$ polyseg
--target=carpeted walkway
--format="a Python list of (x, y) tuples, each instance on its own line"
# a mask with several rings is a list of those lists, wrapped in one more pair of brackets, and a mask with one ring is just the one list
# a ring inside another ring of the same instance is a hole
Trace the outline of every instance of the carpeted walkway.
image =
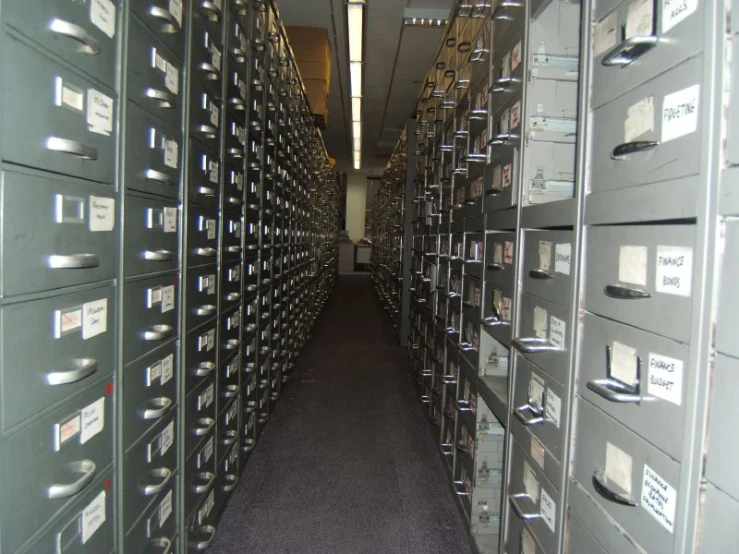
[(397, 343), (394, 332), (374, 295), (369, 276), (342, 277), (289, 384), (249, 462), (222, 518), (216, 538), (209, 554), (314, 554), (466, 554), (470, 552), (462, 520), (454, 504), (441, 461), (420, 408), (408, 371), (405, 352)]

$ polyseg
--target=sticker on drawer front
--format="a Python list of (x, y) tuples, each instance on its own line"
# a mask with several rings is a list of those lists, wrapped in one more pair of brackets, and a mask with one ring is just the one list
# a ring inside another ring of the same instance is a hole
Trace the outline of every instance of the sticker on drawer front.
[(147, 387), (151, 387), (155, 382), (161, 378), (162, 372), (162, 362), (160, 361), (147, 367), (147, 372), (146, 381)]
[(171, 63), (167, 63), (166, 68), (165, 81), (165, 85), (168, 90), (172, 93), (176, 95), (179, 93), (179, 70), (175, 65)]
[(86, 544), (94, 534), (106, 521), (106, 491), (101, 491), (90, 504), (83, 509), (81, 516), (81, 538), (82, 544)]
[(624, 137), (626, 142), (630, 142), (654, 130), (654, 106), (653, 97), (648, 97), (637, 102), (628, 108), (627, 112), (627, 116), (624, 123)]
[[(510, 188), (512, 183), (512, 164), (510, 163), (503, 166), (502, 171), (502, 188)], [(506, 131), (501, 131), (504, 132)]]
[(214, 347), (215, 343), (215, 329), (213, 329), (207, 332), (207, 351), (211, 351)]
[(168, 10), (177, 22), (179, 26), (182, 24), (183, 12), (183, 7), (182, 0), (169, 0), (169, 10)]
[(160, 436), (160, 455), (163, 457), (172, 446), (174, 442), (174, 421), (171, 421), (167, 426), (162, 432)]
[(637, 370), (638, 357), (636, 349), (614, 340), (611, 348), (610, 357), (610, 377), (615, 379), (629, 386), (634, 386), (638, 381)]
[(657, 251), (656, 276), (656, 291), (660, 293), (670, 294), (689, 297), (691, 296), (692, 274), (692, 248), (686, 247), (658, 246)]
[(60, 310), (55, 311), (55, 330), (54, 337), (59, 338), (75, 331), (82, 327), (82, 309), (78, 308), (70, 308), (72, 309)]
[(534, 504), (538, 504), (540, 493), (540, 486), (534, 471), (527, 461), (523, 461), (523, 484), (525, 493), (530, 497)]
[(513, 265), (513, 247), (514, 243), (510, 241), (504, 241), (504, 253), (503, 262), (508, 265)]
[(647, 247), (641, 246), (624, 245), (619, 248), (618, 282), (633, 284), (643, 286), (647, 286), (647, 266), (648, 252)]
[(179, 159), (179, 146), (176, 140), (170, 140), (165, 138), (163, 142), (164, 160), (164, 164), (168, 167), (176, 169), (178, 167)]
[(163, 209), (164, 219), (164, 224), (163, 229), (164, 233), (176, 233), (178, 226), (178, 209), (175, 207), (166, 207)]
[(55, 452), (59, 450), (61, 446), (74, 437), (81, 431), (81, 417), (79, 413), (72, 418), (61, 424), (56, 426), (58, 432), (57, 443), (55, 448)]
[(549, 271), (551, 266), (552, 250), (552, 243), (548, 241), (539, 241), (538, 253), (539, 263), (539, 269), (543, 271)]
[(605, 467), (604, 472), (606, 479), (612, 482), (628, 496), (632, 495), (632, 482), (633, 460), (631, 456), (610, 442), (606, 442), (606, 448)]
[(210, 108), (210, 121), (213, 126), (218, 127), (219, 125), (220, 108), (214, 103), (211, 103)]
[(163, 287), (161, 289), (161, 312), (164, 313), (171, 311), (175, 308), (175, 288), (173, 284), (169, 286)]
[(106, 95), (92, 88), (87, 90), (87, 103), (86, 120), (90, 131), (99, 134), (109, 136), (112, 132), (113, 128), (114, 108), (114, 100)]
[(667, 530), (671, 533), (674, 533), (674, 524), (677, 501), (677, 494), (676, 490), (653, 470), (649, 466), (645, 464), (643, 477), (641, 497), (641, 504), (648, 513), (653, 517)]
[(533, 330), (537, 338), (542, 339), (547, 339), (548, 323), (548, 315), (547, 311), (543, 308), (537, 306), (534, 308), (533, 321)]
[(560, 428), (562, 403), (560, 397), (555, 394), (549, 387), (546, 391), (546, 404), (545, 415), (546, 419), (554, 424), (558, 428)]
[(198, 512), (197, 518), (198, 520), (198, 525), (202, 525), (203, 521), (209, 516), (214, 506), (214, 490), (211, 491), (206, 500)]
[(593, 57), (596, 57), (605, 52), (614, 48), (617, 44), (619, 39), (618, 34), (618, 15), (615, 11), (599, 22), (594, 26), (592, 44)]
[(647, 391), (650, 396), (654, 396), (678, 405), (682, 405), (683, 364), (682, 360), (669, 357), (650, 352), (648, 362), (649, 368), (648, 387)]
[(160, 529), (164, 525), (169, 518), (173, 511), (173, 490), (169, 490), (162, 501), (158, 509), (159, 523)]
[(670, 94), (664, 97), (662, 108), (662, 119), (661, 142), (667, 142), (695, 132), (697, 130), (700, 95), (700, 85), (695, 85)]
[(205, 224), (206, 229), (207, 233), (207, 240), (215, 240), (217, 236), (217, 221), (214, 219), (206, 219)]
[(56, 86), (56, 105), (65, 107), (78, 113), (83, 113), (85, 109), (85, 94), (84, 90), (70, 84), (64, 84), (61, 77), (57, 77), (55, 82)]
[(511, 121), (510, 128), (513, 130), (519, 127), (521, 120), (521, 101), (518, 101), (511, 109)]
[(95, 196), (89, 196), (89, 210), (90, 214), (89, 225), (90, 232), (108, 232), (113, 230), (115, 225), (115, 199), (111, 198)]
[(542, 470), (544, 469), (546, 456), (544, 445), (535, 437), (532, 434), (531, 439), (530, 450), (530, 454), (532, 458), (535, 462)]
[(510, 57), (511, 72), (515, 71), (520, 64), (522, 60), (522, 43), (520, 40), (514, 47), (511, 52)]
[(90, 19), (92, 23), (102, 31), (110, 38), (115, 37), (116, 25), (116, 5), (110, 0), (91, 0), (90, 5)]
[(627, 40), (633, 37), (642, 37), (651, 36), (654, 31), (654, 0), (635, 0), (630, 4), (628, 8), (624, 39)]
[(571, 243), (555, 244), (555, 272), (567, 275), (570, 275), (571, 267)]
[(543, 520), (552, 532), (553, 534), (555, 531), (557, 505), (545, 489), (542, 488), (541, 493), (540, 513)]
[(566, 323), (562, 320), (559, 319), (554, 316), (551, 316), (549, 322), (549, 340), (554, 346), (562, 350), (566, 349)]
[(164, 358), (161, 363), (162, 366), (161, 371), (161, 384), (164, 385), (173, 378), (174, 370), (174, 356), (175, 355), (171, 354)]
[(537, 554), (537, 548), (535, 540), (533, 536), (528, 529), (524, 527), (522, 532), (521, 543), (521, 554)]
[(96, 301), (85, 303), (82, 308), (83, 315), (82, 338), (86, 340), (107, 332), (107, 310), (108, 299), (101, 299)]
[(105, 423), (105, 397), (101, 397), (96, 401), (81, 410), (81, 422), (80, 443), (84, 444), (99, 433), (103, 431)]
[(662, 34), (666, 33), (678, 24), (697, 11), (699, 0), (662, 0)]

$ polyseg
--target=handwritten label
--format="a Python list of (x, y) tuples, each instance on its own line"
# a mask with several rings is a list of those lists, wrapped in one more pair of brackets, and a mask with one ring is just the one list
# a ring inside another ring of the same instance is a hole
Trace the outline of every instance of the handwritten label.
[(511, 72), (515, 71), (521, 63), (522, 59), (522, 43), (523, 42), (519, 41), (512, 50), (510, 56)]
[(673, 488), (651, 468), (645, 464), (642, 485), (641, 504), (648, 513), (653, 517), (667, 530), (671, 533), (674, 533), (674, 525), (677, 500), (677, 491)]
[(628, 283), (642, 286), (646, 286), (647, 282), (647, 264), (648, 254), (647, 247), (639, 246), (624, 245), (620, 247), (619, 252), (618, 280), (623, 283)]
[(90, 19), (92, 23), (102, 31), (110, 38), (115, 37), (116, 25), (116, 7), (111, 0), (91, 0), (90, 7)]
[(566, 349), (566, 323), (562, 320), (559, 319), (551, 315), (549, 323), (549, 340), (554, 346), (562, 350)]
[(171, 63), (167, 63), (166, 69), (165, 80), (165, 85), (168, 90), (172, 93), (176, 95), (179, 93), (179, 70), (175, 65)]
[(530, 450), (530, 454), (532, 458), (538, 466), (542, 469), (544, 469), (546, 456), (546, 452), (544, 446), (537, 438), (532, 435), (531, 439)]
[(593, 32), (592, 49), (593, 53), (593, 57), (597, 57), (605, 52), (610, 50), (616, 46), (618, 42), (618, 15), (615, 11), (595, 25)]
[(541, 499), (540, 512), (543, 520), (553, 534), (555, 532), (556, 516), (556, 512), (557, 506), (552, 497), (548, 494), (546, 490), (542, 488), (541, 493)]
[(218, 127), (219, 125), (220, 109), (215, 103), (211, 103), (210, 108), (210, 121), (214, 126)]
[(86, 120), (90, 131), (99, 134), (109, 136), (112, 132), (113, 128), (114, 110), (114, 100), (106, 95), (92, 88), (87, 91), (87, 101)]
[(662, 34), (666, 33), (681, 22), (697, 11), (699, 0), (663, 0), (662, 5)]
[(175, 289), (174, 285), (170, 285), (162, 288), (162, 294), (161, 309), (162, 313), (169, 312), (175, 308)]
[(605, 467), (604, 471), (606, 479), (612, 482), (628, 496), (631, 496), (632, 490), (632, 476), (633, 460), (631, 456), (610, 442), (606, 442), (606, 454)]
[(661, 142), (667, 142), (695, 132), (697, 130), (700, 93), (700, 85), (695, 85), (670, 94), (664, 97), (662, 109), (662, 121)]
[(549, 271), (551, 266), (552, 252), (552, 243), (548, 241), (539, 241), (538, 253), (539, 261), (539, 268), (543, 271)]
[(169, 490), (162, 501), (160, 505), (158, 510), (159, 514), (159, 527), (163, 526), (169, 518), (173, 511), (173, 490)]
[(629, 39), (633, 37), (639, 37), (650, 36), (653, 34), (654, 14), (654, 0), (636, 0), (629, 5), (627, 13), (627, 18), (625, 30), (625, 39)]
[(80, 444), (84, 444), (103, 430), (105, 422), (104, 419), (105, 397), (101, 397), (96, 401), (81, 410), (81, 421)]
[(83, 318), (82, 327), (82, 338), (86, 340), (107, 332), (107, 299), (101, 299), (96, 301), (90, 302), (83, 304), (82, 311)]
[(164, 358), (161, 363), (161, 384), (164, 385), (173, 378), (174, 372), (174, 356), (175, 355), (171, 354)]
[(82, 544), (86, 544), (89, 540), (102, 525), (106, 520), (106, 491), (101, 491), (90, 504), (85, 507), (81, 515), (81, 538)]
[(533, 329), (535, 334), (537, 338), (543, 339), (547, 338), (548, 324), (548, 315), (547, 311), (543, 308), (537, 306), (534, 308), (533, 321)]
[(164, 456), (167, 452), (172, 446), (174, 442), (174, 421), (171, 421), (167, 426), (162, 432), (160, 436), (160, 446), (161, 456)]
[(624, 136), (626, 142), (630, 142), (654, 130), (654, 106), (653, 97), (650, 96), (639, 101), (628, 108), (627, 115), (624, 125)]
[(618, 341), (614, 341), (611, 348), (610, 361), (610, 377), (611, 377), (627, 385), (632, 386), (637, 382), (637, 350)]
[(504, 255), (503, 262), (508, 265), (512, 265), (514, 261), (513, 258), (513, 249), (514, 243), (510, 241), (504, 241)]
[(691, 296), (692, 274), (692, 248), (684, 247), (658, 246), (657, 249), (656, 272), (656, 291), (660, 293), (670, 294), (688, 297)]
[(179, 147), (177, 141), (173, 140), (165, 139), (163, 144), (164, 154), (164, 164), (169, 167), (175, 169), (178, 167), (179, 157)]
[(561, 422), (561, 413), (562, 405), (561, 398), (557, 395), (549, 388), (546, 389), (546, 404), (545, 415), (546, 419), (554, 424), (558, 428), (560, 428)]
[(90, 213), (89, 228), (91, 232), (108, 232), (113, 230), (115, 226), (115, 199), (111, 198), (95, 196), (89, 196), (89, 211)]
[(151, 366), (147, 367), (147, 386), (149, 387), (156, 381), (161, 378), (162, 366), (162, 362), (160, 361)]
[(183, 10), (182, 0), (169, 0), (169, 10), (170, 14), (174, 17), (178, 24), (180, 25), (182, 24)]
[(556, 244), (555, 249), (555, 265), (554, 269), (556, 273), (561, 273), (566, 275), (570, 275), (571, 267), (571, 243), (564, 243), (562, 244)]
[(653, 353), (649, 353), (648, 362), (649, 367), (648, 394), (670, 402), (677, 405), (682, 405), (683, 364), (682, 360), (677, 359)]
[(164, 233), (176, 233), (178, 226), (178, 209), (175, 207), (166, 207), (163, 209), (164, 219), (164, 224), (163, 229)]

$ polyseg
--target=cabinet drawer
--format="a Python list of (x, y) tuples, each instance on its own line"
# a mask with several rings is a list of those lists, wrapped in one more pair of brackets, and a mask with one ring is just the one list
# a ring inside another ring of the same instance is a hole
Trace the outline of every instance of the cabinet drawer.
[(564, 553), (571, 554), (585, 553), (594, 554), (607, 554), (606, 550), (601, 546), (590, 531), (586, 527), (574, 511), (570, 511), (569, 517), (567, 523)]
[(175, 476), (170, 482), (168, 488), (161, 494), (161, 500), (149, 506), (137, 523), (128, 531), (124, 539), (124, 552), (153, 552), (158, 550), (164, 552), (173, 548), (177, 527), (176, 507), (177, 503), (176, 483), (179, 477)]
[(569, 305), (572, 294), (572, 247), (574, 240), (573, 231), (546, 231), (526, 230), (524, 234), (523, 261), (523, 289), (526, 293), (543, 298), (562, 305)]
[(244, 184), (245, 180), (244, 173), (243, 162), (239, 163), (228, 163), (225, 165), (224, 184), (224, 193), (223, 206), (225, 210), (237, 212), (241, 212), (244, 201)]
[[(217, 449), (219, 453), (218, 457), (222, 459), (222, 454), (234, 445), (238, 441), (239, 419), (239, 415), (241, 411), (241, 397), (236, 397), (229, 400), (225, 400), (223, 409), (218, 421), (218, 444)], [(238, 361), (237, 364), (237, 371), (229, 376), (238, 375)]]
[(485, 280), (508, 288), (512, 288), (515, 278), (516, 237), (515, 233), (501, 232), (488, 232), (485, 236), (485, 257), (484, 272)]
[(240, 259), (242, 251), (242, 244), (243, 226), (242, 219), (240, 215), (224, 212), (223, 215), (223, 230), (221, 248), (221, 255), (223, 260), (229, 260)]
[(186, 399), (184, 404), (185, 414), (185, 456), (189, 456), (200, 442), (216, 428), (216, 395), (215, 374), (203, 382), (199, 389), (192, 390)]
[(221, 93), (223, 44), (219, 26), (213, 25), (194, 16), (193, 21), (192, 50), (190, 63), (191, 79), (192, 85), (195, 89), (210, 92), (219, 97)]
[(184, 473), (184, 503), (186, 518), (189, 518), (199, 503), (214, 489), (216, 482), (216, 469), (215, 434), (213, 431), (203, 442), (189, 458), (185, 464)]
[(483, 288), (482, 325), (485, 330), (493, 337), (507, 347), (511, 345), (511, 325), (513, 310), (513, 292), (510, 288), (495, 284), (486, 282)]
[(242, 294), (242, 265), (240, 260), (232, 261), (224, 260), (221, 275), (221, 294), (222, 300), (221, 309), (228, 309), (236, 305), (241, 302)]
[(199, 140), (210, 149), (214, 151), (219, 151), (220, 147), (220, 136), (221, 120), (220, 116), (221, 106), (221, 100), (216, 94), (204, 88), (199, 87), (197, 81), (193, 80), (191, 93), (190, 114), (190, 130), (191, 136)]
[(209, 324), (202, 327), (188, 334), (187, 338), (185, 354), (185, 386), (187, 391), (193, 390), (204, 382), (212, 377), (216, 372), (216, 351), (215, 349), (217, 329), (215, 320)]
[(124, 212), (125, 221), (124, 226), (124, 272), (126, 276), (131, 276), (177, 269), (179, 264), (179, 210), (175, 201), (164, 201), (148, 197), (127, 195)]
[(186, 299), (186, 326), (188, 331), (210, 320), (216, 316), (219, 291), (218, 268), (216, 264), (194, 268), (188, 268)]
[(234, 164), (243, 163), (246, 154), (245, 150), (246, 146), (246, 131), (244, 117), (229, 110), (226, 114), (226, 128), (224, 129), (225, 141), (225, 160)]
[(195, 204), (218, 207), (221, 184), (220, 158), (214, 151), (195, 140), (190, 140), (190, 170), (188, 188), (189, 197)]
[(223, 360), (234, 353), (239, 351), (241, 343), (240, 337), (241, 331), (241, 309), (238, 307), (229, 312), (222, 313), (220, 317), (219, 343), (220, 345), (220, 360)]
[(193, 205), (188, 208), (187, 229), (187, 241), (188, 263), (189, 267), (215, 263), (218, 255), (218, 230), (219, 222), (217, 209)]
[(240, 474), (239, 457), (240, 459), (240, 444), (236, 443), (227, 449), (224, 455), (219, 463), (218, 470), (216, 497), (216, 511), (220, 514), (224, 507), (226, 502), (238, 483)]
[(0, 323), (3, 346), (0, 350), (2, 362), (2, 429), (6, 432), (24, 420), (76, 395), (91, 384), (111, 374), (115, 366), (114, 324), (117, 315), (114, 287), (105, 287), (36, 301), (4, 306), (0, 309)]
[(497, 151), (489, 169), (492, 173), (485, 191), (484, 212), (493, 212), (516, 206), (518, 201), (519, 148), (502, 148), (500, 152)]
[(131, 0), (131, 9), (144, 23), (148, 30), (152, 32), (181, 60), (185, 58), (186, 14), (187, 1), (179, 0)]
[(724, 236), (725, 244), (721, 268), (720, 287), (721, 300), (718, 304), (718, 313), (716, 327), (716, 349), (720, 352), (739, 358), (739, 345), (736, 340), (736, 332), (739, 315), (739, 291), (734, 285), (736, 277), (739, 273), (739, 221), (728, 219), (724, 224)]
[(117, 218), (115, 193), (112, 189), (56, 175), (25, 172), (4, 171), (2, 175), (2, 190), (4, 209), (2, 221), (2, 258), (14, 262), (2, 264), (2, 293), (4, 297), (111, 279), (115, 276), (117, 264), (115, 255), (117, 243), (115, 224)]

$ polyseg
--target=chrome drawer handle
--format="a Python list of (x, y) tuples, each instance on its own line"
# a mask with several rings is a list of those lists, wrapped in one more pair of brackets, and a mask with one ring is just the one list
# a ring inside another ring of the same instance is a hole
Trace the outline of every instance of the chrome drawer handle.
[(231, 293), (229, 293), (226, 297), (226, 301), (232, 302), (239, 301), (241, 298), (241, 293), (235, 292)]
[(489, 317), (483, 319), (482, 324), (487, 328), (491, 328), (502, 327), (510, 325), (510, 322), (499, 319), (498, 317), (493, 316)]
[(457, 496), (464, 497), (469, 496), (467, 492), (464, 489), (465, 483), (462, 481), (458, 481), (456, 480), (452, 482), (454, 489), (454, 491)]
[(94, 462), (90, 460), (83, 460), (70, 463), (66, 467), (76, 474), (82, 474), (77, 480), (68, 484), (53, 484), (48, 487), (46, 496), (50, 499), (57, 499), (68, 498), (77, 494), (83, 490), (94, 478), (96, 471), (96, 466)]
[(613, 149), (611, 153), (611, 159), (615, 160), (619, 160), (628, 155), (641, 152), (651, 151), (659, 145), (659, 142), (655, 141), (634, 141), (620, 144)]
[(82, 358), (80, 359), (74, 359), (69, 362), (73, 369), (65, 371), (60, 371), (48, 373), (45, 378), (48, 386), (56, 386), (78, 382), (97, 372), (98, 364), (96, 359)]
[(238, 431), (233, 430), (229, 430), (224, 433), (224, 437), (221, 440), (221, 444), (225, 446), (229, 446), (234, 445), (238, 438)]
[(514, 133), (502, 133), (495, 135), (492, 139), (489, 144), (494, 146), (505, 145), (520, 138), (520, 136)]
[(229, 148), (226, 152), (227, 156), (228, 156), (233, 159), (239, 160), (244, 159), (244, 153), (242, 149), (236, 148)]
[(160, 341), (165, 340), (171, 337), (173, 333), (173, 327), (169, 325), (155, 325), (142, 333), (143, 340), (148, 341)]
[(224, 344), (224, 348), (227, 350), (234, 350), (238, 348), (239, 346), (239, 340), (237, 339), (230, 339)]
[(244, 111), (246, 107), (246, 105), (243, 99), (239, 98), (230, 98), (229, 97), (228, 102), (234, 110), (240, 111)]
[(160, 32), (167, 34), (176, 34), (180, 32), (181, 26), (173, 14), (167, 10), (157, 6), (151, 6), (149, 8), (148, 13), (154, 18), (163, 21), (163, 25), (159, 28)]
[(208, 538), (202, 541), (188, 541), (188, 548), (193, 549), (199, 551), (204, 551), (208, 549), (212, 544), (214, 540), (216, 533), (216, 528), (211, 525), (206, 525), (197, 528), (197, 531), (200, 533), (208, 534)]
[(502, 264), (496, 263), (491, 263), (487, 264), (487, 269), (491, 271), (497, 271), (495, 272), (505, 271), (506, 267)]
[(49, 137), (46, 141), (46, 148), (51, 151), (73, 155), (86, 160), (98, 160), (98, 150), (93, 147), (85, 145), (77, 141), (55, 137)]
[(238, 15), (243, 16), (248, 14), (248, 5), (246, 0), (232, 0), (231, 3), (235, 13)]
[(242, 49), (238, 47), (235, 47), (231, 49), (231, 53), (234, 57), (237, 62), (241, 64), (245, 63), (247, 58), (247, 52)]
[(653, 48), (658, 44), (658, 38), (653, 35), (651, 36), (635, 36), (623, 41), (605, 54), (601, 61), (602, 66), (611, 67), (615, 66), (620, 67), (627, 66)]
[(158, 551), (162, 554), (171, 554), (171, 539), (164, 537), (159, 538), (155, 538), (149, 541), (147, 549), (147, 552), (151, 552), (154, 550)]
[(457, 383), (457, 379), (455, 376), (449, 375), (444, 375), (443, 377), (443, 381), (445, 385), (456, 385)]
[(429, 378), (433, 376), (433, 372), (430, 370), (422, 370), (421, 372), (421, 376), (425, 378)]
[(50, 255), (48, 258), (48, 267), (54, 269), (75, 269), (94, 268), (99, 266), (99, 257), (94, 254), (90, 254), (82, 253), (84, 254), (62, 255)]
[(256, 443), (255, 443), (254, 439), (246, 439), (241, 449), (243, 453), (249, 453), (254, 450), (255, 446)]
[(237, 396), (239, 392), (239, 388), (238, 385), (228, 385), (223, 392), (222, 395), (225, 398), (233, 398)]
[(503, 193), (504, 189), (500, 188), (492, 188), (486, 191), (485, 192), (485, 196), (496, 196), (502, 193)]
[(144, 251), (143, 256), (144, 260), (151, 261), (163, 262), (172, 261), (175, 256), (173, 252), (166, 250), (162, 250), (152, 251), (146, 250), (148, 251)]
[(230, 246), (226, 248), (226, 251), (230, 253), (241, 253), (242, 250), (240, 246)]
[(251, 323), (246, 326), (246, 331), (247, 333), (251, 333), (255, 331), (257, 329), (257, 325), (253, 323)]
[(144, 175), (147, 180), (154, 181), (167, 185), (173, 186), (177, 186), (177, 182), (165, 173), (152, 169), (147, 169), (144, 174)]
[(159, 494), (166, 488), (172, 477), (172, 471), (167, 468), (158, 468), (149, 472), (148, 476), (155, 478), (159, 478), (159, 482), (152, 484), (142, 484), (140, 487), (144, 496), (153, 496)]
[(220, 487), (224, 492), (228, 493), (234, 490), (240, 480), (236, 474), (227, 474), (223, 476), (224, 480), (224, 484)]
[(608, 379), (599, 379), (587, 381), (587, 388), (594, 392), (603, 398), (611, 402), (618, 403), (639, 403), (645, 399), (639, 394), (635, 394), (632, 388), (624, 385), (614, 380)]
[(533, 269), (529, 271), (529, 277), (536, 280), (549, 280), (554, 279), (554, 275), (551, 272), (539, 269)]
[(469, 352), (474, 350), (474, 348), (472, 344), (468, 343), (461, 343), (460, 346), (460, 350), (463, 352)]
[(201, 186), (196, 189), (197, 194), (199, 194), (208, 197), (215, 197), (218, 195), (218, 191), (216, 189), (208, 187)]
[(534, 504), (533, 500), (527, 493), (520, 493), (509, 496), (509, 502), (516, 515), (523, 521), (531, 521), (539, 519), (542, 515), (540, 513), (526, 512), (520, 504), (521, 501), (525, 500)]
[(621, 494), (611, 490), (605, 483), (605, 475), (604, 471), (600, 469), (596, 469), (593, 474), (592, 479), (592, 484), (595, 490), (604, 498), (614, 503), (621, 505), (632, 507), (637, 507), (638, 503), (630, 497)]
[(204, 436), (211, 432), (216, 425), (216, 421), (211, 418), (203, 418), (197, 421), (203, 426), (194, 426), (192, 431), (195, 436)]
[(211, 490), (215, 482), (216, 477), (214, 473), (208, 472), (199, 473), (196, 477), (196, 482), (191, 486), (192, 490), (195, 494), (203, 494)]
[(206, 62), (202, 62), (198, 65), (198, 69), (206, 73), (206, 79), (214, 81), (220, 80), (221, 76), (220, 70), (212, 64)]
[(211, 258), (217, 256), (217, 250), (212, 247), (203, 247), (195, 249), (195, 254), (198, 256)]
[(469, 401), (465, 400), (457, 400), (455, 404), (456, 404), (456, 407), (457, 411), (462, 412), (471, 412), (471, 409)]
[(514, 411), (516, 418), (525, 426), (532, 426), (541, 424), (545, 422), (543, 415), (544, 410), (536, 408), (529, 403), (523, 406), (517, 407)]
[(169, 92), (149, 87), (145, 91), (145, 96), (151, 99), (159, 101), (161, 107), (167, 109), (172, 109), (177, 107), (177, 96)]
[(611, 298), (628, 300), (639, 299), (645, 299), (651, 297), (650, 293), (644, 290), (617, 284), (608, 284), (604, 289), (604, 293)]
[(206, 138), (210, 140), (214, 140), (218, 138), (218, 129), (210, 125), (201, 124), (195, 126), (195, 131), (203, 134)]
[(231, 204), (236, 206), (240, 206), (243, 205), (243, 201), (241, 199), (234, 197), (226, 197), (225, 200), (226, 203)]
[(82, 44), (81, 52), (90, 55), (99, 55), (101, 51), (101, 47), (98, 41), (93, 38), (85, 29), (75, 24), (54, 17), (48, 28), (55, 33), (72, 39)]
[(523, 353), (530, 354), (560, 352), (563, 350), (550, 343), (548, 339), (543, 339), (532, 337), (522, 337), (513, 339), (512, 346)]
[(142, 419), (147, 420), (160, 419), (168, 412), (172, 405), (172, 400), (166, 397), (159, 397), (146, 402), (150, 405), (156, 407), (143, 409), (141, 412)]
[(208, 19), (215, 22), (219, 21), (221, 13), (221, 8), (214, 2), (207, 0), (203, 0), (200, 5), (201, 9), (209, 13)]
[(518, 84), (521, 80), (511, 77), (501, 77), (494, 82), (490, 89), (490, 93), (502, 93), (509, 92), (513, 89), (511, 85)]
[(193, 374), (197, 377), (206, 377), (212, 374), (216, 368), (216, 364), (212, 362), (202, 362), (193, 370)]
[(201, 305), (203, 306), (196, 307), (194, 311), (195, 315), (202, 316), (209, 316), (215, 314), (218, 308), (214, 305)]
[(257, 419), (258, 423), (263, 425), (264, 424), (268, 421), (269, 417), (269, 414), (263, 413), (262, 413), (258, 415)]

